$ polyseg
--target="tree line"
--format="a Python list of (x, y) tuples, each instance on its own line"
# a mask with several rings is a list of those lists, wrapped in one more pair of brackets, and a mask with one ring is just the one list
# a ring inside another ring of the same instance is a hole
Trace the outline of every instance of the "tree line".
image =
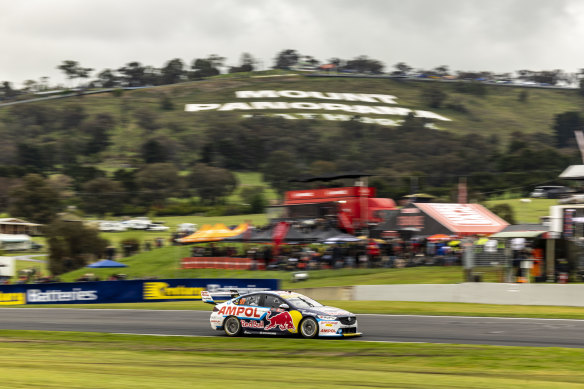
[[(226, 58), (216, 54), (212, 54), (202, 58), (196, 58), (188, 63), (178, 57), (167, 61), (161, 68), (133, 61), (116, 68), (108, 68), (97, 71), (93, 68), (85, 67), (75, 60), (65, 60), (57, 66), (70, 81), (89, 88), (100, 87), (105, 88), (154, 86), (172, 84), (201, 79), (218, 75), (222, 73), (236, 73), (257, 71), (262, 61), (245, 51), (240, 57), (237, 65), (225, 66)], [(446, 64), (427, 69), (415, 68), (403, 62), (397, 62), (387, 73), (396, 76), (402, 76), (415, 74), (430, 77), (441, 77), (455, 76), (459, 79), (468, 80), (508, 81), (513, 79), (541, 84), (556, 85), (560, 83), (576, 84), (580, 82), (580, 88), (584, 92), (584, 68), (575, 73), (568, 73), (560, 69), (538, 71), (523, 69), (517, 70), (515, 75), (509, 72), (476, 71), (450, 70)], [(350, 59), (335, 57), (322, 61), (310, 55), (304, 55), (293, 49), (284, 49), (276, 54), (271, 68), (288, 70), (303, 66), (315, 68), (320, 65), (327, 65), (323, 70), (333, 69), (341, 72), (379, 74), (384, 73), (386, 66), (382, 61), (363, 55)], [(39, 81), (26, 80), (21, 91), (14, 87), (13, 82), (7, 81), (0, 82), (0, 98), (10, 99), (23, 92), (35, 92), (53, 89), (56, 86), (50, 86), (48, 77), (41, 77)]]

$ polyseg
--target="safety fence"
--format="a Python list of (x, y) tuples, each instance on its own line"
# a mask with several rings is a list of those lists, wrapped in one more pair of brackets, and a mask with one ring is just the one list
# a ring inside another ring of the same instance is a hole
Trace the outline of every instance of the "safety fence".
[(43, 304), (73, 304), (155, 302), (189, 300), (201, 300), (201, 291), (206, 290), (218, 294), (229, 295), (230, 291), (236, 289), (240, 294), (254, 291), (275, 290), (279, 289), (279, 279), (157, 279), (155, 280), (136, 280), (40, 284), (0, 285), (0, 305)]

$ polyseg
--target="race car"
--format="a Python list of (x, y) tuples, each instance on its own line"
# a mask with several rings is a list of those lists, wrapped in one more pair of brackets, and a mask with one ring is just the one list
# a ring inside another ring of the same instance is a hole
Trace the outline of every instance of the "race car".
[(284, 335), (293, 335), (300, 334), (303, 338), (328, 337), (351, 337), (363, 335), (358, 330), (357, 320), (355, 315), (347, 311), (337, 308), (323, 305), (304, 295), (289, 291), (267, 291), (244, 294), (240, 296), (235, 294), (227, 302), (217, 303), (208, 291), (203, 291), (201, 295), (204, 302), (216, 304), (210, 317), (211, 328), (217, 330), (223, 330), (227, 336), (237, 336), (241, 334)]

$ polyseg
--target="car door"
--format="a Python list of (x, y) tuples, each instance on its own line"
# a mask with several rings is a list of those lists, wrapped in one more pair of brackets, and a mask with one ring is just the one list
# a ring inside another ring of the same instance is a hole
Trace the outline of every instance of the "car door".
[(265, 324), (264, 319), (269, 310), (263, 305), (264, 295), (262, 294), (251, 294), (240, 298), (237, 303), (238, 307), (236, 311), (236, 314), (239, 319), (244, 331), (260, 331), (264, 329)]
[(267, 331), (273, 332), (281, 334), (290, 332), (295, 333), (297, 328), (289, 309), (281, 306), (286, 303), (283, 299), (276, 295), (270, 294), (264, 294), (264, 305), (268, 311), (266, 318), (266, 324), (264, 329)]

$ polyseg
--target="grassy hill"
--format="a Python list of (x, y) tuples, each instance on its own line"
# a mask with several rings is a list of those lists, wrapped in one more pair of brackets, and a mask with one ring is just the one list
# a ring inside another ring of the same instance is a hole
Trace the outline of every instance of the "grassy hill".
[[(88, 114), (107, 113), (128, 125), (120, 126), (116, 141), (123, 147), (123, 143), (140, 131), (129, 117), (138, 110), (145, 109), (155, 113), (162, 127), (178, 129), (181, 136), (197, 136), (211, 126), (240, 120), (241, 115), (251, 113), (332, 113), (318, 110), (273, 110), (184, 112), (185, 104), (196, 104), (260, 101), (303, 101), (374, 105), (370, 103), (345, 102), (334, 100), (322, 100), (311, 98), (237, 99), (234, 92), (242, 90), (289, 90), (350, 93), (383, 94), (396, 96), (395, 106), (418, 110), (427, 110), (452, 119), (451, 122), (438, 122), (439, 129), (461, 133), (495, 134), (507, 139), (512, 131), (550, 133), (554, 115), (567, 111), (577, 111), (581, 109), (581, 98), (576, 90), (566, 90), (514, 87), (503, 85), (467, 84), (460, 82), (439, 82), (402, 79), (310, 77), (295, 74), (285, 75), (280, 74), (269, 77), (220, 77), (206, 80), (127, 91), (120, 93), (105, 93), (32, 103), (57, 108), (73, 103), (81, 105)], [(447, 95), (442, 108), (430, 108), (421, 97), (423, 91), (438, 88)], [(161, 109), (161, 98), (168, 98), (174, 108), (170, 110)], [(5, 117), (9, 109), (4, 107), (0, 111), (0, 118)], [(520, 98), (522, 92), (528, 93), (522, 102)], [(375, 117), (375, 113), (365, 115)], [(320, 123), (326, 128), (326, 122)]]

